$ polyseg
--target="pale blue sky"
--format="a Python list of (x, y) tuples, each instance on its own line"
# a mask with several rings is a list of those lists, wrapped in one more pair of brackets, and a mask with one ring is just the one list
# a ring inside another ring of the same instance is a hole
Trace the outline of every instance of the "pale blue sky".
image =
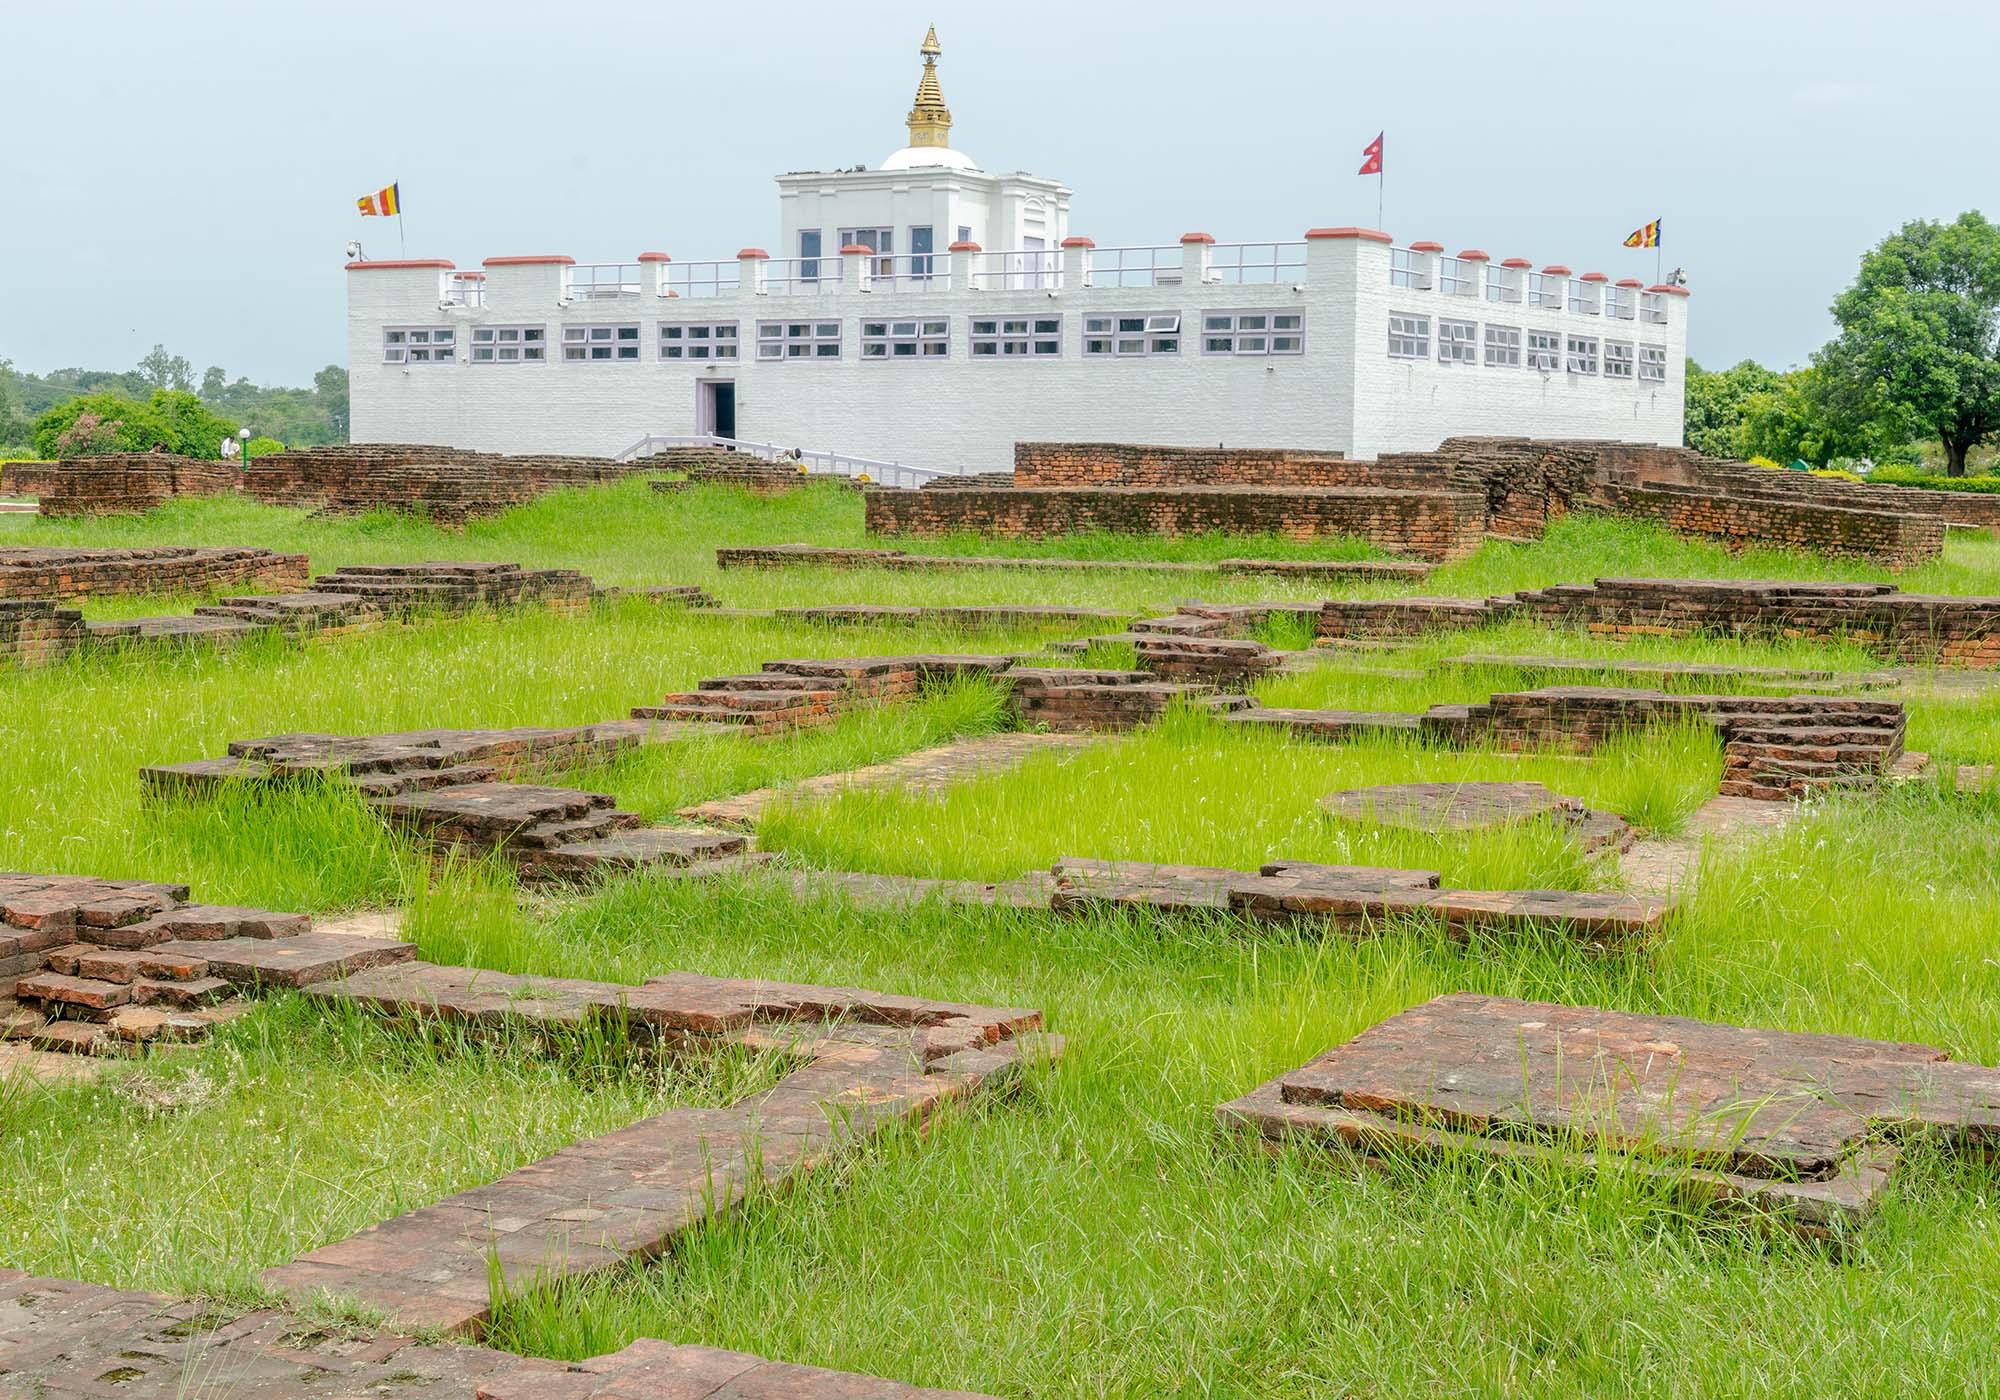
[(394, 226), (355, 215), (354, 197), (399, 179), (413, 255), (456, 260), (542, 251), (617, 262), (648, 248), (703, 259), (776, 238), (776, 172), (877, 162), (902, 142), (925, 23), (938, 22), (954, 140), (988, 168), (1030, 170), (1073, 186), (1072, 229), (1106, 244), (1169, 243), (1194, 228), (1228, 241), (1296, 238), (1309, 225), (1375, 222), (1375, 181), (1354, 176), (1363, 143), (1388, 130), (1387, 228), (1396, 236), (1651, 278), (1653, 258), (1618, 246), (1634, 225), (1664, 215), (1667, 265), (1684, 264), (1692, 284), (1691, 351), (1704, 362), (1801, 362), (1830, 332), (1826, 309), (1865, 248), (1908, 218), (2000, 211), (1993, 66), (2000, 51), (2000, 8), (1990, 4), (1231, 4), (1096, 6), (1017, 0), (958, 11), (889, 5), (457, 2), (0, 0), (5, 126), (0, 142), (0, 355), (27, 369), (130, 366), (154, 343), (262, 381), (303, 383), (317, 366), (345, 359), (343, 245), (359, 235), (375, 257), (396, 255)]

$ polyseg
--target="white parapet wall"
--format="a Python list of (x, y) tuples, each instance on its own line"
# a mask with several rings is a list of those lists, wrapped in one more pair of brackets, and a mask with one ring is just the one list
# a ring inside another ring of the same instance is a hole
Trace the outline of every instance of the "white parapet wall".
[[(437, 260), (357, 262), (348, 267), (352, 429), (355, 441), (431, 443), (492, 451), (616, 454), (645, 436), (713, 433), (733, 409), (733, 436), (951, 471), (1006, 470), (1016, 440), (1110, 440), (1182, 445), (1317, 447), (1358, 456), (1432, 448), (1448, 436), (1480, 433), (1672, 443), (1681, 440), (1686, 295), (1465, 256), (1446, 258), (1436, 244), (1399, 249), (1374, 230), (1317, 228), (1293, 243), (1223, 245), (1200, 233), (1161, 247), (1101, 250), (1079, 237), (1052, 251), (989, 252), (964, 242), (930, 258), (855, 250), (817, 259), (772, 259), (756, 248), (719, 262), (679, 263), (653, 252), (625, 265), (580, 265), (562, 256), (490, 258), (474, 273)], [(1558, 338), (1563, 362), (1538, 368), (1526, 343), (1531, 332)], [(1520, 332), (1520, 360), (1508, 362), (1507, 332)], [(1454, 359), (1469, 333), (1473, 362)], [(1500, 336), (1489, 359), (1487, 326)]]

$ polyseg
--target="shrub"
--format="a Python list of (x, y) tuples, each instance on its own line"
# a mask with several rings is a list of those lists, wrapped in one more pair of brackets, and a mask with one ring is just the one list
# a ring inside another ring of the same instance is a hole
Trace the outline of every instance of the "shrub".
[(113, 392), (78, 396), (48, 410), (34, 421), (34, 443), (38, 455), (49, 460), (106, 451), (149, 451), (156, 447), (190, 457), (216, 458), (223, 438), (234, 435), (238, 425), (209, 411), (193, 393), (157, 389), (145, 404)]
[(1985, 475), (1953, 477), (1925, 472), (1914, 468), (1898, 465), (1881, 465), (1867, 478), (1874, 483), (1917, 487), (1921, 488), (1991, 494), (2000, 494), (2000, 475)]
[(253, 459), (275, 454), (286, 450), (286, 444), (275, 438), (260, 435), (250, 439), (245, 449)]

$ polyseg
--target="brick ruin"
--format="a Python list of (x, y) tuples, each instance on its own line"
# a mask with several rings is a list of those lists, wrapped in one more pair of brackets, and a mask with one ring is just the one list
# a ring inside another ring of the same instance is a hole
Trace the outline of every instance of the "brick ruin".
[[(1424, 563), (1396, 560), (1302, 560), (1226, 559), (1211, 561), (1116, 560), (1068, 559), (1021, 556), (954, 556), (914, 555), (899, 550), (789, 544), (785, 545), (720, 547), (715, 551), (718, 569), (808, 567), (934, 571), (994, 569), (1236, 576), (1341, 579), (1420, 579), (1431, 572)], [(675, 483), (655, 483), (663, 488)]]
[(1984, 1155), (2000, 1125), (2000, 1071), (1952, 1062), (1938, 1049), (1833, 1035), (1757, 1030), (1694, 1020), (1460, 993), (1410, 1008), (1217, 1110), (1223, 1129), (1269, 1141), (1296, 1141), (1373, 1155), (1486, 1156), (1595, 1163), (1615, 1156), (1687, 1197), (1734, 1205), (1816, 1235), (1833, 1232), (1864, 1218), (1900, 1162), (1897, 1140), (1920, 1133), (1950, 1151)]
[(1602, 442), (1463, 437), (1446, 440), (1435, 452), (1392, 454), (1366, 461), (1308, 449), (1194, 449), (1120, 444), (1018, 443), (1012, 481), (983, 487), (868, 493), (868, 526), (877, 534), (937, 535), (965, 529), (1000, 535), (1047, 536), (1089, 529), (1168, 534), (1276, 532), (1296, 539), (1355, 534), (1393, 552), (1442, 561), (1470, 552), (1488, 535), (1530, 539), (1573, 509), (1644, 519), (1736, 548), (1770, 547), (1863, 558), (1901, 569), (1938, 557), (1948, 524), (2000, 529), (2000, 498), (1859, 483), (1725, 462), (1685, 449)]
[(262, 548), (204, 548), (181, 546), (148, 546), (124, 549), (89, 549), (58, 547), (0, 547), (0, 599), (39, 598), (65, 600), (106, 595), (179, 592), (206, 593), (220, 588), (252, 586), (279, 593), (306, 588), (309, 576), (309, 558), (302, 554), (280, 554)]
[(1886, 584), (1606, 578), (1587, 585), (1563, 585), (1482, 599), (1425, 598), (1329, 600), (1318, 611), (1317, 634), (1329, 638), (1402, 637), (1523, 620), (1554, 626), (1578, 627), (1606, 636), (1679, 636), (1708, 633), (1748, 638), (1797, 638), (1862, 644), (1898, 661), (2000, 668), (2000, 598), (1905, 594)]
[[(226, 988), (200, 970), (226, 967), (244, 993), (298, 987), (311, 999), (403, 1022), (527, 1030), (549, 1037), (605, 1026), (636, 1055), (703, 1057), (734, 1049), (778, 1058), (778, 1082), (724, 1108), (668, 1109), (264, 1271), (263, 1285), (289, 1304), (316, 1303), (328, 1294), (361, 1303), (398, 1329), (473, 1339), (488, 1322), (496, 1281), (503, 1295), (549, 1286), (657, 1257), (680, 1237), (899, 1124), (927, 1122), (941, 1105), (999, 1091), (1063, 1049), (1035, 1012), (855, 990), (668, 972), (636, 985), (522, 976), (416, 961), (407, 942), (310, 932), (304, 916), (186, 904), (185, 886), (58, 876), (0, 875), (0, 936), (72, 971), (9, 977), (15, 996), (40, 1010), (6, 1010), (9, 1035), (64, 1049), (107, 1050), (172, 1034), (196, 1018), (149, 1010), (210, 1000)], [(338, 1339), (275, 1307), (223, 1321), (212, 1307), (199, 1316), (159, 1298), (0, 1271), (0, 1390), (25, 1381), (37, 1395), (104, 1390), (165, 1400), (226, 1360), (231, 1395), (286, 1397), (335, 1389), (522, 1400), (649, 1394), (948, 1397), (943, 1393), (700, 1347), (641, 1341), (614, 1355), (572, 1365), (344, 1329)]]
[(454, 525), (500, 512), (558, 488), (597, 485), (660, 468), (648, 459), (627, 463), (596, 457), (549, 455), (511, 456), (421, 445), (354, 444), (289, 450), (254, 459), (247, 466), (158, 454), (103, 454), (54, 463), (42, 482), (39, 510), (50, 517), (145, 512), (179, 496), (242, 493), (270, 505), (311, 507), (327, 513), (362, 513), (376, 509), (422, 511), (438, 523)]
[[(476, 609), (534, 606), (577, 610), (597, 596), (589, 577), (571, 570), (526, 570), (512, 563), (434, 562), (406, 565), (352, 565), (318, 577), (303, 591), (225, 598), (195, 607), (193, 613), (87, 622), (80, 610), (62, 607), (52, 599), (0, 599), (0, 657), (26, 665), (47, 664), (75, 654), (131, 648), (170, 648), (193, 644), (230, 645), (261, 636), (328, 636), (367, 630), (389, 621), (427, 615), (460, 615)], [(694, 606), (710, 601), (697, 589), (666, 589), (658, 596)]]

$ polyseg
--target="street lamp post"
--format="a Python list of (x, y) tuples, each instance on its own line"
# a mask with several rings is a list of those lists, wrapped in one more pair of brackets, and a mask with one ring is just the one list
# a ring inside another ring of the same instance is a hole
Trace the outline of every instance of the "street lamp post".
[(250, 459), (249, 443), (253, 433), (250, 428), (246, 426), (239, 429), (238, 437), (242, 445), (240, 455), (240, 468), (247, 470)]

